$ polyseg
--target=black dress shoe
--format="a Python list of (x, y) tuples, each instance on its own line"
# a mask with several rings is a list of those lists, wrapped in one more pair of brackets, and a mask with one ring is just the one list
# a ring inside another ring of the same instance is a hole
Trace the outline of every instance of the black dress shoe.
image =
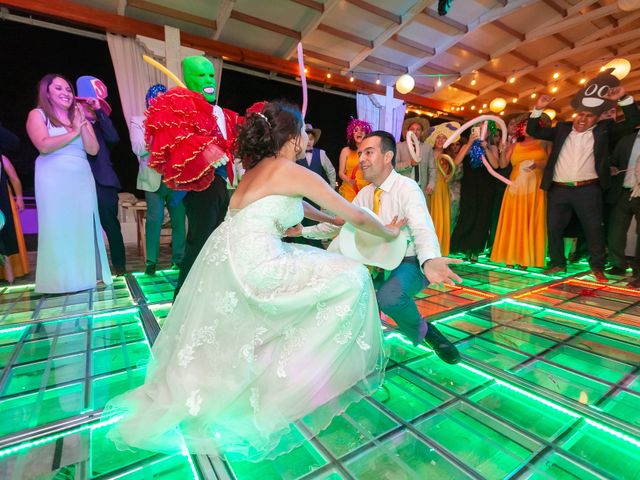
[(145, 270), (145, 275), (150, 276), (155, 276), (156, 274), (156, 264), (147, 264)]
[(625, 276), (626, 274), (626, 269), (621, 267), (615, 266), (613, 266), (606, 270), (605, 271), (606, 274), (610, 275), (621, 276)]
[(456, 347), (432, 324), (428, 324), (428, 328), (424, 340), (427, 345), (434, 350), (438, 357), (448, 364), (455, 364), (461, 361), (461, 357)]

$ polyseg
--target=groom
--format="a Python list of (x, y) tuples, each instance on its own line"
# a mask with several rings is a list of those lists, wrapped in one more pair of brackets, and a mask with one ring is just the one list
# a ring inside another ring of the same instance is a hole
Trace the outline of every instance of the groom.
[[(361, 189), (353, 201), (355, 205), (368, 208), (378, 215), (381, 221), (386, 224), (392, 223), (394, 217), (407, 219), (407, 225), (410, 234), (405, 256), (399, 266), (387, 275), (377, 275), (374, 280), (378, 303), (381, 311), (394, 319), (400, 329), (415, 345), (424, 342), (446, 363), (453, 364), (460, 362), (460, 355), (456, 348), (433, 324), (429, 324), (421, 315), (412, 297), (432, 283), (446, 283), (461, 282), (460, 278), (448, 268), (450, 264), (462, 263), (458, 260), (441, 257), (438, 239), (421, 190), (416, 181), (395, 172), (396, 143), (393, 135), (384, 131), (376, 131), (367, 135), (358, 148), (359, 164), (364, 177), (370, 184)], [(305, 237), (319, 239), (335, 236), (338, 231), (337, 227), (327, 224), (321, 224), (313, 227), (305, 227), (297, 231)]]
[[(228, 207), (227, 179), (233, 182), (232, 149), (238, 116), (235, 112), (221, 108), (215, 104), (216, 92), (215, 70), (212, 63), (203, 56), (190, 56), (182, 61), (183, 77), (187, 87), (194, 95), (180, 88), (175, 88), (157, 99), (147, 112), (147, 127), (154, 124), (156, 132), (149, 132), (152, 157), (149, 165), (164, 174), (165, 181), (171, 189), (187, 191), (183, 201), (188, 224), (185, 252), (175, 293), (177, 295), (202, 247), (210, 235), (222, 222)], [(168, 132), (171, 123), (178, 125), (172, 133)]]

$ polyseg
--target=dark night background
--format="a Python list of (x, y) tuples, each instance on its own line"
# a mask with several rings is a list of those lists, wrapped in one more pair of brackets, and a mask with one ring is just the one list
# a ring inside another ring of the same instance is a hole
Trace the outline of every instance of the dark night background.
[[(0, 21), (0, 43), (2, 50), (3, 75), (0, 84), (0, 122), (19, 136), (22, 142), (20, 153), (10, 156), (22, 181), (26, 196), (33, 196), (34, 163), (38, 153), (27, 137), (25, 123), (29, 111), (35, 107), (37, 83), (46, 74), (52, 72), (64, 75), (75, 84), (75, 79), (83, 75), (92, 75), (102, 80), (109, 89), (108, 101), (112, 108), (111, 118), (121, 138), (121, 142), (112, 152), (112, 161), (125, 191), (136, 193), (137, 160), (131, 152), (127, 126), (123, 116), (113, 68), (107, 42), (37, 27), (6, 21)], [(346, 126), (351, 116), (356, 117), (356, 99), (310, 90), (306, 121), (323, 132), (318, 147), (325, 149), (332, 162), (337, 166), (339, 152), (346, 143)], [(220, 106), (241, 112), (258, 100), (286, 99), (300, 104), (302, 96), (301, 87), (223, 69), (219, 99)]]

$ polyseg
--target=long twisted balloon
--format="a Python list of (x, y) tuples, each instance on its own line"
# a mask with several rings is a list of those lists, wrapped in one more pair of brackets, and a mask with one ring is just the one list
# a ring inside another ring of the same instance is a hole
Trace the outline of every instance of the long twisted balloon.
[(297, 46), (297, 53), (299, 70), (303, 92), (303, 98), (302, 111), (301, 111), (303, 119), (305, 118), (307, 108), (308, 98), (307, 83), (304, 63), (302, 42), (299, 42)]

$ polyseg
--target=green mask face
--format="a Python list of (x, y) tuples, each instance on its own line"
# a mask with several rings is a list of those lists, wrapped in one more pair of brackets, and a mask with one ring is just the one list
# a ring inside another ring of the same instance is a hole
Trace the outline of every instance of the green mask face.
[(216, 96), (216, 92), (215, 71), (213, 65), (209, 60), (202, 56), (193, 56), (184, 58), (182, 62), (183, 72), (183, 78), (188, 89), (197, 92), (202, 93), (207, 101), (211, 103), (215, 102)]

